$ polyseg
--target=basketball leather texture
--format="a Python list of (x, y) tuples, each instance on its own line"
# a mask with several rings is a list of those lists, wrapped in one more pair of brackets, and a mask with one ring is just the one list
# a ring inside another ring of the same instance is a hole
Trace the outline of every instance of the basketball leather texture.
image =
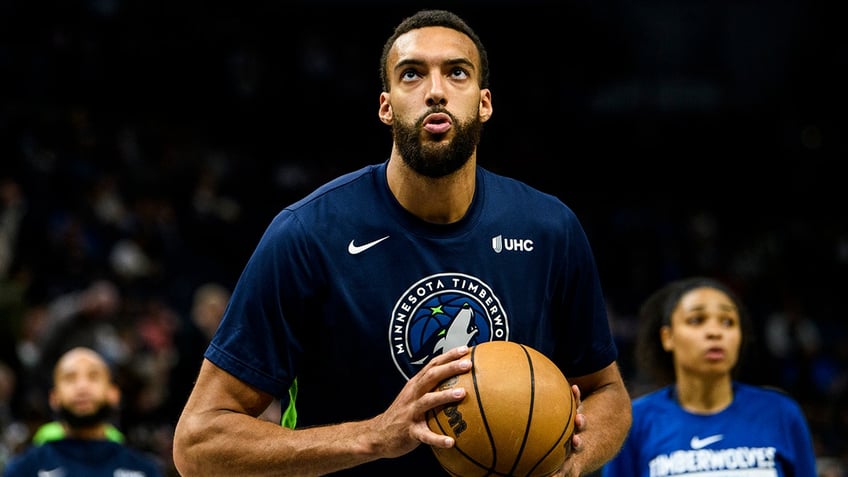
[(439, 385), (439, 389), (462, 387), (468, 391), (466, 397), (458, 403), (429, 411), (426, 419), (431, 430), (455, 438), (455, 446), (447, 449), (431, 447), (442, 467), (450, 474), (458, 477), (499, 476), (540, 477), (547, 476), (557, 471), (570, 451), (576, 413), (576, 404), (568, 381), (555, 364), (543, 354), (528, 346), (508, 341), (493, 341), (473, 346), (469, 352), (473, 366), (469, 372), (449, 379)]

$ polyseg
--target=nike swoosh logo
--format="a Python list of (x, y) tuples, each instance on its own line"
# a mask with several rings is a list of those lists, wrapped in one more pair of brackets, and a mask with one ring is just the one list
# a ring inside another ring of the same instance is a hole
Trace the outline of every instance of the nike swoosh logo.
[(723, 439), (723, 435), (719, 434), (703, 438), (699, 438), (696, 436), (692, 437), (690, 444), (691, 448), (696, 450), (701, 449), (709, 445), (719, 441)]
[(360, 253), (372, 247), (389, 238), (389, 236), (386, 236), (377, 240), (360, 245), (356, 245), (352, 239), (348, 246), (348, 251), (351, 255), (355, 255)]
[(64, 477), (66, 472), (60, 467), (51, 470), (39, 469), (37, 473), (38, 477)]

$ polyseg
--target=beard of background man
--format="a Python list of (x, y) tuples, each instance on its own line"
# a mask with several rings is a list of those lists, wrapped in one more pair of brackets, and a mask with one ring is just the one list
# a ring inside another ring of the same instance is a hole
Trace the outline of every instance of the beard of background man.
[(88, 413), (79, 413), (65, 405), (61, 405), (56, 411), (58, 419), (66, 424), (71, 429), (88, 429), (108, 423), (109, 419), (112, 417), (115, 409), (105, 401), (100, 403), (95, 411)]
[[(454, 115), (440, 107), (430, 109), (413, 124), (409, 124), (398, 118), (393, 124), (392, 129), (394, 139), (403, 160), (411, 169), (424, 176), (432, 178), (440, 178), (448, 175), (460, 169), (470, 158), (480, 140), (483, 123), (477, 115), (464, 122), (458, 120)], [(421, 134), (431, 135), (423, 129), (424, 122), (427, 116), (434, 113), (444, 113), (450, 117), (455, 133), (454, 139), (446, 144), (421, 140)]]

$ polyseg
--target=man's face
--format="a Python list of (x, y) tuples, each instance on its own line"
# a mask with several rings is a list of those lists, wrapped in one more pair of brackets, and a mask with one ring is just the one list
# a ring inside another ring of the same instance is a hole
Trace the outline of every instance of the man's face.
[(111, 380), (110, 372), (105, 362), (91, 350), (74, 350), (64, 355), (54, 370), (54, 385), (50, 395), (50, 401), (59, 418), (73, 428), (90, 427), (104, 423), (118, 404), (119, 392)]
[(456, 171), (471, 158), (479, 142), (483, 123), (491, 116), (490, 91), (480, 89), (480, 59), (474, 43), (465, 35), (449, 28), (439, 27), (428, 27), (411, 31), (399, 37), (388, 56), (388, 69), (392, 92), (381, 95), (381, 119), (392, 127), (394, 141), (405, 163), (420, 174), (431, 177), (441, 177)]

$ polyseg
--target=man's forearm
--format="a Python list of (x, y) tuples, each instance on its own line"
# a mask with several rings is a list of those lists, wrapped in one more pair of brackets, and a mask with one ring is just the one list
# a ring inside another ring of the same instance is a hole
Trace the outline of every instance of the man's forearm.
[(614, 382), (602, 386), (582, 398), (582, 413), (586, 418), (586, 425), (580, 434), (583, 444), (582, 448), (573, 455), (575, 468), (581, 469), (581, 476), (599, 469), (619, 451), (630, 428), (632, 421), (631, 402), (629, 394), (622, 382)]

